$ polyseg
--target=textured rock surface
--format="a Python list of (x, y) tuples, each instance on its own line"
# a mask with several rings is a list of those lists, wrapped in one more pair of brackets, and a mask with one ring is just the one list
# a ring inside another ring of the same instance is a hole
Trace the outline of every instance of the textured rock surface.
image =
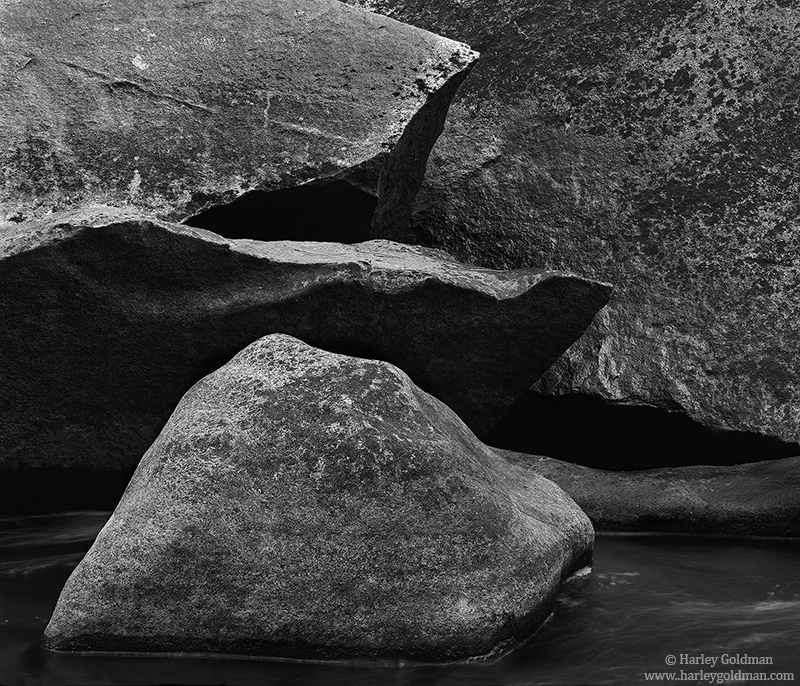
[(647, 3), (631, 0), (604, 2), (453, 0), (371, 0), (367, 4), (394, 17), (469, 43), (484, 55), (452, 105), (448, 123), (431, 156), (425, 187), (418, 197), (418, 240), (469, 261), (496, 267), (568, 268), (616, 284), (614, 301), (575, 348), (539, 384), (548, 393), (583, 392), (615, 400), (681, 410), (710, 427), (756, 431), (795, 442), (800, 438), (800, 388), (798, 368), (800, 331), (799, 126), (800, 8), (784, 0), (669, 0)]
[(45, 634), (45, 647), (66, 650), (212, 651), (296, 657), (398, 657), (438, 660), (488, 654), (526, 636), (547, 616), (560, 580), (590, 559), (594, 533), (586, 516), (556, 485), (530, 471), (516, 467), (479, 442), (450, 409), (416, 387), (404, 373), (390, 364), (327, 353), (286, 335), (270, 335), (255, 342), (220, 369), (199, 382), (185, 396), (140, 465), (116, 511), (66, 585)]
[(46, 0), (2, 3), (0, 17), (0, 222), (18, 222), (78, 204), (134, 205), (170, 219), (184, 219), (210, 205), (228, 201), (250, 190), (283, 188), (342, 174), (365, 163), (387, 163), (383, 189), (388, 203), (410, 202), (419, 184), (433, 135), (420, 137), (416, 157), (410, 158), (404, 142), (401, 161), (390, 154), (407, 126), (438, 132), (451, 96), (477, 56), (464, 45), (330, 0), (211, 0), (197, 3), (178, 0), (116, 0), (110, 4), (87, 0), (66, 0), (56, 8)]
[(441, 252), (378, 241), (349, 246), (327, 243), (228, 241), (212, 233), (100, 208), (0, 233), (0, 389), (0, 509), (10, 512), (114, 506), (130, 474), (188, 388), (257, 338), (273, 332), (289, 333), (323, 348), (391, 361), (407, 371), (415, 382), (453, 407), (474, 430), (486, 432), (514, 397), (532, 383), (583, 331), (608, 298), (610, 287), (566, 274), (527, 270), (500, 272), (463, 266)]
[(742, 535), (800, 537), (800, 457), (795, 457), (729, 466), (695, 466), (634, 471), (609, 471), (591, 468), (549, 458), (495, 449), (500, 455), (516, 464), (524, 466), (555, 482), (569, 494), (587, 514), (596, 528), (606, 530), (685, 532), (699, 534)]

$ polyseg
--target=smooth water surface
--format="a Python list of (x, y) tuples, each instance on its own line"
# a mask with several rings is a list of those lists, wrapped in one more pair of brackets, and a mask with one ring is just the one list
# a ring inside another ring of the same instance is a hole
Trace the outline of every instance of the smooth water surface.
[[(67, 684), (257, 684), (281, 686), (379, 686), (435, 684), (445, 686), (524, 686), (538, 684), (646, 684), (645, 672), (677, 671), (793, 673), (800, 682), (800, 542), (637, 536), (598, 536), (593, 573), (565, 583), (555, 611), (543, 628), (525, 645), (495, 662), (434, 665), (299, 663), (209, 658), (97, 656), (91, 657), (53, 655), (36, 647), (64, 582), (109, 516), (105, 513), (78, 513), (63, 516), (0, 518), (0, 682), (3, 686)], [(731, 656), (772, 657), (772, 666), (664, 664), (668, 654), (679, 660), (682, 654), (693, 658)], [(735, 678), (724, 683), (745, 683)]]

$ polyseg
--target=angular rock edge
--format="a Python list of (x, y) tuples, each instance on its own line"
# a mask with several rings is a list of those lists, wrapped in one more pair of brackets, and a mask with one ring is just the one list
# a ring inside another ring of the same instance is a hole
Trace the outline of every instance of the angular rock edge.
[(729, 466), (709, 466), (705, 465), (632, 471), (611, 471), (591, 468), (546, 457), (495, 449), (498, 454), (555, 482), (577, 502), (598, 530), (621, 531), (647, 531), (738, 536), (800, 537), (800, 456)]
[(66, 0), (62, 7), (66, 21), (53, 21), (51, 5), (43, 0), (0, 7), (0, 165), (5, 172), (0, 182), (0, 226), (44, 217), (51, 212), (88, 204), (130, 205), (168, 220), (183, 220), (211, 206), (228, 203), (248, 191), (287, 188), (315, 180), (340, 178), (371, 165), (377, 176), (379, 217), (394, 223), (411, 218), (394, 210), (410, 207), (421, 184), (429, 151), (442, 128), (450, 100), (478, 56), (470, 47), (423, 30), (331, 0), (213, 0), (196, 5), (169, 0), (119, 0), (108, 7), (86, 0)]
[(228, 240), (211, 233), (102, 207), (17, 227), (0, 235), (0, 318), (5, 324), (0, 333), (0, 470), (0, 510), (13, 513), (113, 507), (138, 461), (158, 434), (185, 390), (260, 336), (277, 332), (293, 334), (321, 348), (386, 360), (404, 369), (418, 385), (450, 405), (476, 433), (485, 434), (504, 411), (579, 336), (608, 298), (611, 287), (568, 274), (527, 270), (500, 272), (461, 265), (442, 252), (377, 241), (356, 245)]
[(512, 464), (481, 444), (449, 408), (417, 388), (403, 372), (388, 363), (342, 356), (315, 349), (288, 335), (267, 335), (190, 389), (140, 464), (117, 509), (64, 588), (42, 641), (46, 649), (75, 651), (222, 652), (294, 658), (396, 658), (437, 661), (492, 655), (529, 636), (550, 612), (560, 581), (590, 561), (593, 539), (592, 525), (576, 504), (551, 481)]

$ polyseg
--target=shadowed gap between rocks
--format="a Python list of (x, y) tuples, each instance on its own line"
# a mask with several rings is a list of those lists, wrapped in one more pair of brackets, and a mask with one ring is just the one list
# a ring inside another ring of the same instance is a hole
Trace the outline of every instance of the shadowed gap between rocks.
[(750, 432), (730, 431), (713, 431), (683, 414), (650, 407), (616, 405), (582, 394), (547, 396), (535, 391), (530, 391), (518, 398), (490, 435), (488, 443), (499, 448), (530, 454), (546, 456), (589, 467), (614, 470), (626, 470), (695, 465), (731, 465), (796, 456), (800, 454), (800, 445)]
[(344, 180), (314, 182), (275, 191), (252, 191), (227, 204), (212, 207), (184, 221), (186, 225), (211, 231), (227, 238), (267, 241), (287, 240), (308, 241), (327, 241), (343, 243), (355, 243), (369, 240), (371, 221), (377, 205), (377, 198)]
[(31, 466), (24, 466), (4, 475), (12, 484), (12, 488), (3, 490), (0, 512), (1, 516), (18, 515), (36, 515), (84, 510), (93, 511), (114, 511), (137, 466), (107, 467), (92, 465), (88, 466), (69, 466), (53, 469)]

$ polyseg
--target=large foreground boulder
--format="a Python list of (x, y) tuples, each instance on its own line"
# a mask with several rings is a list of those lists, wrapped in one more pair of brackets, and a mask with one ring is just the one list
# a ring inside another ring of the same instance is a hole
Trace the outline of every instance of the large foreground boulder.
[(548, 614), (560, 581), (591, 558), (592, 526), (577, 506), (553, 483), (502, 458), (480, 442), (448, 407), (416, 387), (404, 373), (390, 364), (323, 352), (286, 335), (271, 335), (257, 341), (189, 390), (140, 464), (112, 518), (67, 583), (45, 633), (44, 647), (57, 650), (90, 650), (223, 652), (301, 658), (380, 657), (445, 660), (490, 654), (528, 636)]
[(344, 175), (364, 165), (378, 166), (381, 177), (378, 211), (410, 203), (422, 179), (428, 152), (441, 128), (451, 97), (477, 56), (467, 46), (331, 0), (116, 0), (107, 4), (89, 0), (64, 0), (55, 13), (50, 0), (34, 0), (0, 4), (0, 225), (32, 219), (66, 207), (96, 203), (137, 206), (164, 218), (181, 220), (209, 206), (229, 201), (249, 191), (285, 188), (313, 180)]
[(137, 464), (188, 387), (256, 339), (273, 332), (289, 333), (326, 349), (387, 360), (403, 368), (416, 383), (451, 406), (474, 431), (485, 434), (518, 394), (522, 394), (583, 331), (608, 298), (610, 287), (567, 274), (527, 270), (500, 272), (462, 265), (441, 252), (378, 241), (349, 246), (327, 243), (231, 241), (201, 230), (102, 209), (20, 226), (0, 234), (0, 428), (0, 511), (12, 512), (113, 507)]
[(549, 394), (584, 393), (622, 403), (649, 405), (684, 413), (711, 428), (757, 432), (792, 442), (800, 441), (800, 297), (800, 174), (800, 88), (800, 5), (784, 0), (615, 0), (603, 3), (553, 0), (370, 0), (369, 6), (399, 19), (471, 44), (483, 55), (451, 106), (448, 123), (431, 156), (426, 181), (418, 199), (415, 240), (444, 249), (464, 260), (499, 268), (530, 266), (571, 269), (615, 284), (615, 299), (569, 354), (537, 386)]
[(629, 531), (662, 531), (698, 534), (800, 537), (800, 457), (795, 457), (728, 466), (702, 465), (634, 471), (612, 471), (597, 469), (540, 456), (497, 450), (498, 454), (555, 482), (579, 504), (597, 529)]

